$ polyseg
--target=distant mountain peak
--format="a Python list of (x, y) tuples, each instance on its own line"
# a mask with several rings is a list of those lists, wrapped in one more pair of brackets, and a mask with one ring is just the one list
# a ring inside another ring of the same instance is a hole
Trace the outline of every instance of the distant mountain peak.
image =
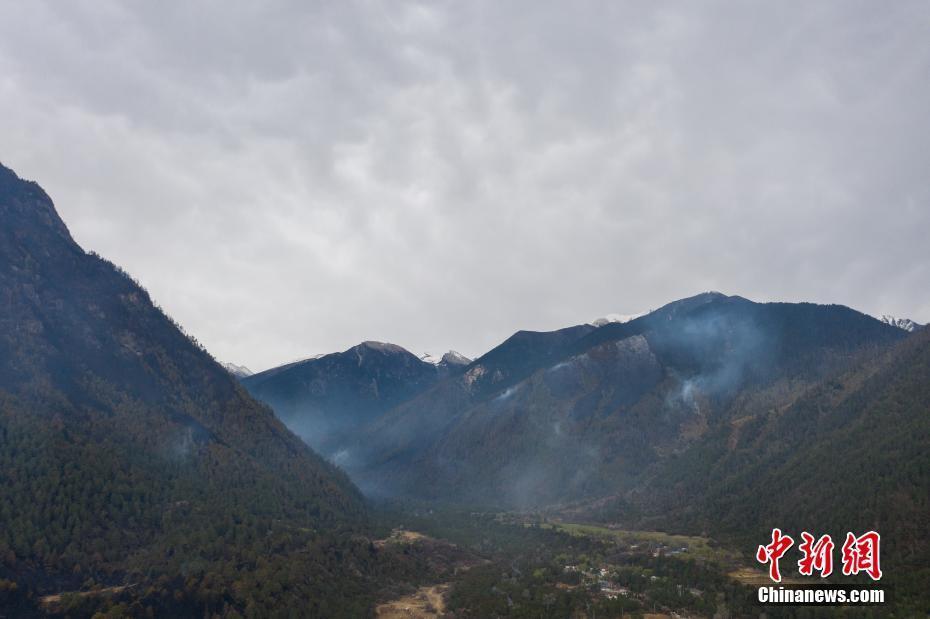
[(254, 374), (248, 367), (239, 365), (232, 363), (226, 362), (220, 363), (229, 373), (238, 378), (243, 378)]
[(0, 215), (9, 229), (19, 229), (21, 234), (28, 229), (27, 242), (40, 243), (49, 237), (44, 236), (50, 231), (66, 240), (69, 245), (76, 246), (67, 227), (57, 212), (50, 197), (36, 182), (23, 179), (12, 170), (0, 163), (0, 196), (5, 197), (0, 203)]
[(697, 300), (710, 301), (728, 299), (742, 299), (744, 298), (737, 295), (731, 295), (715, 290), (708, 290), (700, 293), (689, 298), (682, 299), (683, 301), (690, 300)]
[(441, 362), (452, 365), (468, 365), (472, 360), (454, 350), (450, 350), (442, 356)]
[[(724, 300), (746, 300), (738, 296), (730, 296), (718, 291), (706, 291), (701, 293), (672, 302), (664, 306), (664, 308), (675, 308), (688, 309), (701, 305)], [(587, 324), (598, 328), (613, 323), (622, 324), (627, 323), (652, 313), (654, 309), (633, 314), (626, 314), (612, 313), (596, 319)]]
[(898, 328), (908, 332), (913, 332), (919, 330), (924, 326), (908, 318), (898, 318), (891, 315), (883, 314), (877, 319), (882, 322)]
[(435, 365), (439, 365), (441, 364), (453, 366), (464, 366), (469, 364), (472, 360), (458, 352), (453, 350), (449, 350), (440, 357), (438, 357), (428, 352), (421, 355), (419, 360)]
[(390, 343), (375, 341), (365, 341), (354, 348), (361, 349), (365, 348), (385, 353), (390, 353), (394, 354), (399, 353), (408, 353), (410, 352), (398, 345)]
[(243, 386), (254, 396), (271, 406), (279, 418), (310, 445), (346, 468), (350, 469), (361, 448), (355, 445), (356, 437), (354, 430), (433, 385), (443, 375), (451, 372), (446, 366), (427, 363), (401, 346), (383, 342), (365, 341), (346, 350), (321, 356), (315, 359), (270, 369), (242, 379)]
[(620, 314), (612, 313), (596, 319), (590, 322), (591, 326), (600, 327), (612, 323), (626, 323), (646, 315), (651, 312), (645, 311), (634, 314)]

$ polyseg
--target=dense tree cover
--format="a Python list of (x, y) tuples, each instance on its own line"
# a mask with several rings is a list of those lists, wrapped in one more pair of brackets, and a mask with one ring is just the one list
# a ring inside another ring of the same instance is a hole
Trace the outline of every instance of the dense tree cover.
[(798, 536), (801, 531), (831, 534), (835, 540), (843, 540), (848, 530), (860, 534), (871, 529), (881, 532), (886, 581), (896, 588), (895, 604), (921, 614), (930, 612), (928, 591), (930, 556), (930, 393), (930, 331), (924, 331), (807, 390), (790, 407), (754, 409), (745, 416), (718, 426), (701, 442), (664, 463), (638, 497), (639, 513), (632, 515), (627, 504), (589, 514), (595, 518), (622, 519), (633, 525), (700, 532), (709, 531), (725, 536), (751, 550), (777, 526)]
[[(195, 342), (156, 307), (145, 290), (115, 266), (75, 244), (42, 189), (0, 166), (0, 605), (20, 615), (50, 611), (71, 615), (242, 616), (365, 616), (375, 600), (436, 574), (436, 551), (374, 544), (361, 495), (344, 474), (318, 457), (247, 393)], [(786, 304), (754, 304), (739, 298), (702, 294), (625, 325), (518, 334), (459, 374), (434, 384), (360, 435), (359, 445), (382, 450), (370, 463), (387, 487), (434, 499), (517, 506), (577, 498), (565, 511), (642, 526), (713, 533), (750, 549), (774, 526), (835, 535), (875, 528), (884, 534), (886, 569), (902, 613), (928, 613), (928, 544), (930, 331), (887, 349), (904, 334), (847, 308)], [(615, 613), (672, 606), (704, 613), (721, 607), (740, 608), (740, 591), (713, 566), (684, 560), (616, 554), (617, 548), (541, 528), (504, 525), (494, 517), (424, 516), (422, 509), (402, 517), (489, 557), (489, 563), (463, 573), (451, 597), (461, 616), (560, 616), (573, 612)], [(565, 572), (563, 562), (592, 559), (613, 565), (616, 580), (638, 595), (624, 601), (595, 596)], [(42, 605), (38, 596), (63, 591), (61, 598)], [(585, 503), (587, 499), (622, 495), (612, 502)]]
[(422, 360), (399, 346), (377, 342), (364, 342), (345, 351), (282, 366), (243, 378), (242, 383), (253, 396), (273, 407), (277, 416), (319, 453), (342, 460), (350, 459), (355, 437), (360, 426), (429, 387), (451, 370), (447, 365), (440, 367)]
[(389, 559), (363, 536), (366, 516), (361, 496), (345, 475), (321, 459), (278, 421), (270, 410), (256, 402), (195, 342), (158, 309), (140, 286), (114, 265), (81, 249), (72, 239), (44, 191), (0, 166), (0, 578), (8, 607), (37, 610), (40, 594), (104, 588), (95, 595), (67, 595), (49, 608), (70, 608), (74, 617), (123, 602), (131, 615), (149, 609), (157, 614), (267, 616), (270, 609), (306, 615), (357, 616), (367, 611)]
[[(114, 420), (74, 429), (64, 418), (57, 427), (38, 422), (28, 414), (11, 415), (8, 400), (0, 417), (0, 434), (5, 448), (0, 452), (0, 555), (2, 572), (37, 591), (78, 590), (87, 582), (105, 585), (142, 583), (131, 594), (146, 592), (148, 583), (160, 581), (172, 592), (180, 590), (193, 608), (206, 608), (287, 607), (286, 589), (300, 593), (301, 600), (340, 600), (358, 598), (362, 605), (371, 599), (362, 583), (335, 577), (355, 571), (368, 570), (375, 559), (366, 542), (346, 543), (352, 532), (333, 520), (319, 494), (302, 491), (217, 449), (197, 456), (178, 457), (133, 448)], [(342, 592), (333, 588), (334, 578), (350, 589)]]
[(501, 509), (522, 509), (623, 493), (635, 487), (651, 467), (687, 447), (715, 427), (760, 406), (788, 406), (808, 388), (906, 336), (903, 331), (845, 307), (807, 304), (758, 303), (713, 292), (675, 302), (629, 323), (578, 327), (547, 333), (520, 332), (468, 366), (462, 374), (444, 380), (359, 429), (356, 460), (348, 471), (366, 488), (380, 488), (401, 496)]
[[(422, 405), (423, 415), (446, 415), (446, 427), (428, 448), (415, 444), (412, 455), (395, 449), (405, 460), (397, 475), (412, 475), (414, 492), (427, 498), (507, 506), (576, 501), (553, 509), (563, 515), (642, 528), (717, 535), (751, 553), (775, 525), (794, 532), (830, 533), (839, 541), (850, 531), (879, 530), (883, 536), (882, 553), (899, 612), (927, 614), (930, 463), (928, 331), (909, 336), (845, 307), (802, 304), (755, 304), (742, 299), (711, 295), (674, 304), (638, 322), (603, 327), (582, 338), (576, 356), (536, 371), (528, 378), (479, 403), (465, 401), (464, 408)], [(649, 349), (635, 356), (623, 356), (617, 347), (642, 335)], [(662, 378), (633, 369), (650, 367), (650, 354), (663, 368)]]
[[(450, 540), (479, 552), (487, 560), (455, 576), (447, 605), (453, 617), (489, 619), (496, 617), (640, 617), (653, 612), (676, 612), (685, 616), (766, 616), (774, 618), (911, 616), (894, 607), (785, 607), (760, 605), (756, 599), (756, 588), (736, 582), (726, 574), (736, 565), (733, 561), (698, 556), (655, 554), (656, 545), (634, 545), (619, 538), (571, 534), (551, 528), (542, 517), (462, 512), (407, 504), (404, 511), (380, 517)], [(615, 591), (626, 590), (609, 598), (603, 588), (604, 583)]]

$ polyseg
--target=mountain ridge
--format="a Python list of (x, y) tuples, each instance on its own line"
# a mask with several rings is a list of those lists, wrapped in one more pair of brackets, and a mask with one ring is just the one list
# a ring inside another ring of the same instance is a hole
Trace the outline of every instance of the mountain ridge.
[[(175, 589), (175, 602), (148, 600), (165, 611), (202, 607), (211, 583), (225, 577), (231, 561), (251, 566), (270, 546), (279, 549), (275, 561), (284, 567), (308, 544), (346, 543), (348, 531), (361, 531), (368, 517), (363, 498), (345, 474), (318, 456), (278, 420), (270, 409), (256, 402), (231, 375), (154, 304), (145, 290), (114, 264), (84, 250), (74, 241), (46, 193), (34, 183), (20, 180), (9, 168), (0, 167), (0, 466), (0, 577), (21, 584), (24, 591), (75, 589), (89, 576), (110, 583), (169, 581), (185, 572), (189, 579)], [(259, 600), (275, 603), (251, 585), (234, 592), (229, 581), (225, 601), (240, 609)], [(302, 570), (322, 570), (323, 554), (305, 555)], [(336, 595), (300, 585), (321, 602)]]
[(269, 404), (283, 421), (309, 444), (339, 464), (344, 464), (346, 443), (355, 426), (366, 423), (387, 409), (400, 403), (439, 380), (445, 369), (422, 360), (401, 346), (384, 342), (366, 341), (341, 352), (332, 353), (270, 369), (242, 379), (243, 386), (256, 398)]
[[(543, 334), (521, 331), (470, 364), (461, 375), (441, 382), (394, 410), (363, 433), (356, 448), (372, 452), (368, 467), (348, 469), (363, 488), (417, 493), (433, 501), (443, 497), (432, 488), (457, 488), (466, 503), (505, 499), (496, 507), (530, 507), (609, 490), (608, 477), (632, 482), (639, 469), (653, 465), (668, 450), (715, 421), (742, 391), (762, 392), (779, 384), (811, 383), (856, 361), (875, 345), (882, 346), (905, 336), (902, 332), (847, 307), (806, 304), (762, 304), (718, 293), (706, 293), (672, 303), (628, 323), (611, 323), (599, 328), (574, 328)], [(613, 453), (623, 444), (627, 454), (611, 465), (596, 464)], [(513, 503), (506, 503), (507, 488), (525, 487)], [(613, 446), (603, 443), (613, 435)], [(555, 347), (543, 343), (559, 340)], [(541, 502), (531, 498), (538, 491)]]
[[(736, 413), (735, 405), (775, 398), (781, 407), (789, 404), (807, 388), (907, 335), (903, 330), (845, 306), (804, 303), (756, 303), (743, 297), (711, 291), (671, 302), (647, 314), (601, 325), (579, 325), (549, 332), (520, 331), (450, 375), (431, 378), (341, 430), (339, 445), (327, 451), (370, 496), (395, 496), (476, 504), (499, 508), (530, 508), (613, 492), (618, 487), (635, 483), (644, 470), (659, 464), (667, 452), (682, 449)], [(281, 412), (280, 403), (252, 387), (253, 392)], [(439, 488), (458, 489), (459, 497)], [(315, 413), (326, 418), (325, 405)]]
[(893, 316), (884, 314), (878, 317), (880, 321), (908, 332), (914, 332), (921, 329), (925, 326), (918, 323), (908, 318), (897, 318)]

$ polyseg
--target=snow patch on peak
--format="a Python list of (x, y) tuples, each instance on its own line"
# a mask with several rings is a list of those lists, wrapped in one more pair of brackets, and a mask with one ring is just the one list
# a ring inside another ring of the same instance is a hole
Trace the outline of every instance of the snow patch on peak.
[(908, 318), (898, 318), (891, 315), (883, 314), (877, 319), (880, 321), (908, 332), (913, 332), (923, 327), (923, 326)]
[(458, 352), (453, 350), (450, 350), (443, 355), (441, 361), (450, 365), (466, 365), (470, 364), (472, 360)]
[(607, 314), (606, 316), (596, 319), (590, 323), (592, 326), (599, 327), (612, 323), (626, 323), (646, 315), (650, 312), (641, 312), (634, 314)]
[(442, 364), (447, 365), (462, 366), (470, 364), (472, 360), (454, 350), (450, 350), (439, 357), (428, 352), (421, 355), (420, 360), (434, 365), (438, 365)]
[(253, 373), (249, 368), (231, 363), (224, 362), (220, 364), (229, 372), (229, 373), (238, 378), (244, 378), (252, 375)]

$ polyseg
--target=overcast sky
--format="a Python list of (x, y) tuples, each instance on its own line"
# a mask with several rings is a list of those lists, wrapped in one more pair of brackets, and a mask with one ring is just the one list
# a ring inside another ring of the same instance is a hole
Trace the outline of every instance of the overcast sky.
[(633, 313), (711, 288), (760, 300), (837, 302), (874, 314), (886, 312), (930, 322), (930, 2), (523, 2), (325, 3), (293, 2), (105, 2), (0, 3), (0, 161), (46, 188), (78, 242), (123, 266), (149, 289), (155, 299), (219, 358), (259, 369), (370, 339), (395, 342), (415, 352), (480, 354), (518, 329), (549, 330), (614, 313)]

